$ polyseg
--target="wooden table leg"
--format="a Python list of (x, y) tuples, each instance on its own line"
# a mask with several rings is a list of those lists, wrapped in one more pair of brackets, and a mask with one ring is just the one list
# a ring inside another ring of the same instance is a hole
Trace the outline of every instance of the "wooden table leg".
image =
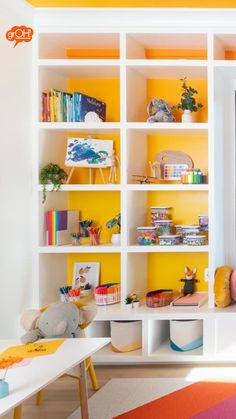
[(22, 409), (22, 405), (18, 405), (14, 410), (14, 414), (13, 418), (16, 419), (21, 419)]
[(81, 415), (82, 419), (89, 419), (88, 406), (88, 400), (87, 387), (86, 368), (86, 361), (82, 361), (84, 362), (80, 363), (80, 374), (79, 387), (80, 395), (81, 411)]

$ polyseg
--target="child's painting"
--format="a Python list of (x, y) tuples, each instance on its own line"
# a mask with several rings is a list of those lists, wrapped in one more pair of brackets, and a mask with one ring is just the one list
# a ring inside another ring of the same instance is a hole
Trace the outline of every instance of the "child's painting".
[(76, 288), (88, 289), (90, 284), (92, 291), (99, 283), (99, 270), (100, 266), (99, 262), (77, 262), (74, 264), (73, 281), (73, 287)]
[(71, 167), (79, 167), (102, 168), (111, 167), (111, 160), (113, 148), (113, 140), (102, 140), (87, 138), (68, 138), (67, 143), (67, 151), (66, 156), (65, 165)]

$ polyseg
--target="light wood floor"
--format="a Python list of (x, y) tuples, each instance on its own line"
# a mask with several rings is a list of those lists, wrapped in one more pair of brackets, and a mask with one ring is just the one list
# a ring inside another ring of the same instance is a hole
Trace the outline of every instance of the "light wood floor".
[[(32, 398), (25, 402), (23, 406), (23, 419), (64, 419), (79, 407), (78, 387), (78, 383), (76, 379), (64, 377), (59, 379), (47, 387), (44, 391), (44, 403), (40, 406), (35, 406), (35, 398)], [(111, 378), (134, 378), (139, 377), (144, 378), (153, 377), (186, 377), (192, 368), (205, 367), (214, 368), (214, 365), (195, 365), (164, 365), (134, 366), (96, 366), (96, 373), (100, 386), (102, 386), (108, 382)], [(93, 393), (90, 381), (88, 378), (88, 382), (89, 398)], [(5, 419), (11, 419), (13, 415), (7, 415), (2, 418)]]

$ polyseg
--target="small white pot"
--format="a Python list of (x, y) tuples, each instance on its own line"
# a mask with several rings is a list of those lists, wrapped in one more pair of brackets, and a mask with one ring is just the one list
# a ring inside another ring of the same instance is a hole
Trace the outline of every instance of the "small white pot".
[(184, 110), (183, 114), (182, 115), (182, 122), (187, 123), (191, 123), (193, 122), (192, 113), (190, 110)]
[(124, 306), (126, 310), (132, 310), (133, 307), (132, 303), (128, 303), (130, 304), (125, 304)]
[(140, 302), (138, 301), (132, 303), (133, 308), (138, 308), (140, 306)]
[(119, 234), (112, 234), (111, 239), (111, 243), (114, 245), (120, 245), (121, 241), (121, 235)]

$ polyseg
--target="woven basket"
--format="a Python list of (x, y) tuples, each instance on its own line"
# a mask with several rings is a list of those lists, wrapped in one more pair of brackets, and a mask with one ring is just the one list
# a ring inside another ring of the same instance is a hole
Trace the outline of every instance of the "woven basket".
[(149, 292), (146, 295), (146, 305), (149, 307), (153, 308), (166, 306), (170, 304), (173, 300), (174, 299), (173, 290), (167, 289), (159, 289), (161, 290), (157, 290)]

